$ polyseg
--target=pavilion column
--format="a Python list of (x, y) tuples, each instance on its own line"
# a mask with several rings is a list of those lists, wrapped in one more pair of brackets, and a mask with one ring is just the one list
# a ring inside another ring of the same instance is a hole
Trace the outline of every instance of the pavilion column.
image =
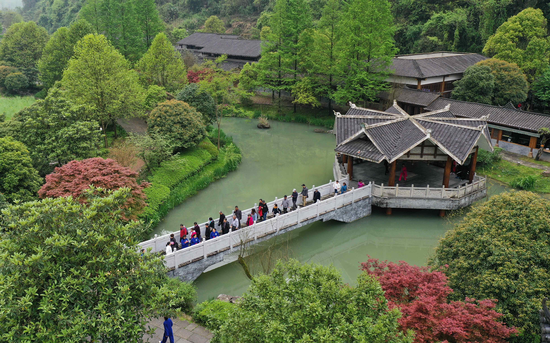
[(445, 167), (444, 171), (443, 184), (444, 187), (447, 188), (449, 187), (450, 177), (451, 170), (452, 166), (452, 158), (449, 156), (448, 156)]
[(347, 172), (349, 176), (349, 180), (351, 181), (353, 177), (353, 158), (352, 156), (348, 156), (347, 161), (348, 159), (347, 166)]
[[(392, 187), (395, 186), (396, 170), (397, 161), (395, 161), (391, 163), (389, 169), (389, 177), (388, 186)], [(389, 215), (393, 214), (392, 213), (392, 208), (387, 208), (386, 210), (386, 214)]]
[(537, 137), (530, 137), (529, 148), (530, 146), (530, 153), (529, 151), (528, 157), (533, 158), (533, 149), (536, 149)]
[(441, 83), (440, 92), (442, 96), (445, 90), (445, 76), (443, 76), (443, 81)]
[(420, 90), (422, 89), (421, 79), (417, 79), (417, 89)]
[(342, 161), (343, 163), (347, 163), (348, 157), (347, 159), (347, 155), (343, 154), (342, 157)]
[(479, 147), (476, 146), (475, 151), (473, 154), (471, 161), (470, 168), (469, 178), (469, 182), (470, 184), (473, 182), (476, 168), (478, 151)]

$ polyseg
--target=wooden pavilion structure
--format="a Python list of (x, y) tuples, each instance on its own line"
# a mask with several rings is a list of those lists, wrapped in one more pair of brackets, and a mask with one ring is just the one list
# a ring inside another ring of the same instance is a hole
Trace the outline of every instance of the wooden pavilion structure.
[[(443, 171), (442, 186), (448, 189), (453, 161), (458, 165), (463, 166), (469, 159), (468, 178), (470, 184), (474, 179), (478, 152), (479, 148), (494, 151), (487, 125), (488, 116), (477, 118), (457, 118), (452, 112), (450, 105), (438, 110), (415, 115), (410, 115), (401, 108), (394, 102), (393, 106), (385, 111), (378, 111), (358, 107), (353, 104), (345, 115), (336, 112), (335, 129), (337, 144), (335, 151), (342, 155), (343, 162), (347, 164), (347, 173), (353, 178), (353, 159), (359, 159), (376, 163), (386, 161), (389, 165), (389, 175), (388, 186), (395, 186), (396, 171), (398, 162), (413, 161), (436, 162), (445, 166)], [(391, 207), (386, 212), (391, 215)]]

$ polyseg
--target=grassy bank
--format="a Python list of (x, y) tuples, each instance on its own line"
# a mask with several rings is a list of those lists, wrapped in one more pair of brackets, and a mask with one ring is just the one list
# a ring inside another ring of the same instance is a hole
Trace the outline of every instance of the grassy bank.
[(31, 105), (36, 101), (34, 96), (15, 97), (4, 97), (0, 96), (0, 116), (3, 112), (6, 116), (6, 120), (12, 119), (13, 115), (22, 109)]
[[(489, 165), (482, 166), (477, 168), (477, 173), (481, 175), (486, 175), (494, 179), (504, 183), (511, 187), (529, 190), (540, 193), (550, 193), (550, 178), (542, 177), (542, 171), (543, 170), (522, 165), (504, 160), (500, 160)], [(522, 183), (528, 187), (521, 187)]]
[[(207, 138), (198, 146), (162, 163), (147, 179), (153, 184), (145, 190), (148, 206), (140, 217), (150, 224), (153, 229), (169, 211), (213, 182), (225, 176), (230, 172), (236, 170), (241, 161), (241, 154), (239, 149), (232, 143), (231, 139), (221, 135), (225, 138), (223, 148), (218, 152), (216, 147)], [(218, 135), (214, 131), (211, 135)]]
[(240, 105), (224, 110), (223, 116), (256, 119), (262, 116), (270, 120), (286, 122), (303, 123), (316, 126), (320, 126), (328, 129), (332, 129), (334, 125), (334, 115), (328, 115), (328, 111), (325, 109), (298, 109), (295, 114), (292, 107), (282, 107), (280, 113), (277, 105), (253, 104), (255, 105), (245, 106)]

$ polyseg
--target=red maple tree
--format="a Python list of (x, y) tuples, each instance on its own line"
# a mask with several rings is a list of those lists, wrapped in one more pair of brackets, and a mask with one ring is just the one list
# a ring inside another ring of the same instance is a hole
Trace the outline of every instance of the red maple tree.
[(466, 298), (465, 301), (449, 301), (448, 297), (454, 292), (447, 284), (447, 278), (442, 269), (430, 271), (428, 267), (412, 266), (402, 261), (396, 263), (372, 259), (369, 255), (369, 260), (361, 264), (362, 270), (377, 277), (383, 289), (390, 308), (399, 308), (403, 315), (399, 322), (402, 331), (412, 330), (416, 331), (415, 343), (463, 343), (470, 342), (505, 343), (507, 338), (518, 332), (515, 328), (510, 328), (500, 321), (502, 315), (494, 310), (495, 300), (478, 300)]
[(53, 173), (46, 176), (46, 182), (38, 192), (40, 198), (45, 198), (66, 197), (71, 196), (85, 204), (87, 200), (83, 193), (87, 189), (91, 186), (108, 190), (117, 190), (121, 188), (130, 188), (131, 194), (128, 198), (124, 207), (125, 211), (123, 217), (128, 220), (135, 219), (137, 215), (141, 212), (146, 205), (146, 196), (143, 190), (151, 184), (144, 182), (138, 185), (137, 178), (138, 174), (128, 168), (122, 166), (112, 159), (93, 158), (77, 161), (72, 161), (60, 167), (56, 167)]
[(197, 83), (207, 78), (213, 73), (212, 69), (205, 68), (197, 71), (189, 70), (187, 74), (187, 76), (189, 83)]

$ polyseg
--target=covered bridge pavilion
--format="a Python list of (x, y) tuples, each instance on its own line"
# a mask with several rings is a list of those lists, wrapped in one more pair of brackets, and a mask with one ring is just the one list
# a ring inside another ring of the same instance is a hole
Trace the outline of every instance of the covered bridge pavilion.
[[(450, 188), (463, 186), (474, 181), (477, 158), (479, 148), (491, 151), (493, 150), (487, 124), (487, 117), (475, 118), (456, 118), (449, 105), (442, 109), (411, 116), (395, 103), (385, 112), (361, 108), (352, 104), (348, 112), (344, 115), (336, 113), (335, 129), (337, 142), (336, 151), (339, 156), (338, 160), (345, 169), (349, 177), (354, 183), (358, 180), (394, 187), (435, 187)], [(408, 178), (398, 180), (403, 166), (407, 168)], [(453, 170), (456, 177), (450, 178)], [(391, 208), (387, 208), (387, 213), (391, 214)]]

